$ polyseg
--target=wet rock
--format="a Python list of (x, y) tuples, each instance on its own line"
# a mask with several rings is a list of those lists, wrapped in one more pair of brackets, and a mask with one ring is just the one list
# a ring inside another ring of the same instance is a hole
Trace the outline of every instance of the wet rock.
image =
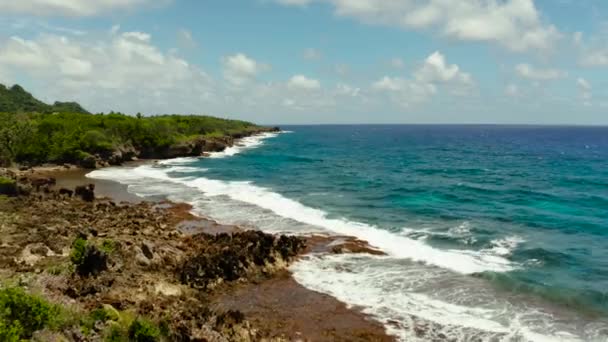
[(56, 184), (56, 179), (53, 177), (35, 177), (30, 179), (30, 183), (34, 188), (38, 189), (43, 186), (52, 186)]
[(95, 186), (94, 184), (90, 184), (87, 186), (77, 186), (74, 193), (77, 197), (81, 198), (83, 201), (88, 202), (93, 202), (95, 198), (95, 194), (94, 192)]
[(59, 189), (59, 194), (64, 196), (71, 197), (72, 197), (74, 192), (75, 191), (64, 188), (60, 188), (62, 189)]

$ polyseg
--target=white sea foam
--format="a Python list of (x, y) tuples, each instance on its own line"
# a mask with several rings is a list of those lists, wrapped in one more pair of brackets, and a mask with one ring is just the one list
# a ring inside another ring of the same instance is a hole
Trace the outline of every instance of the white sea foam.
[(490, 243), (493, 247), (483, 250), (483, 252), (488, 252), (497, 255), (507, 256), (512, 254), (512, 253), (516, 248), (517, 246), (525, 241), (524, 239), (518, 236), (509, 236), (504, 238), (492, 240)]
[(194, 162), (198, 160), (198, 158), (194, 157), (180, 157), (182, 158), (177, 158), (165, 160), (158, 161), (157, 163), (161, 165), (174, 165), (189, 164)]
[(481, 279), (461, 275), (437, 268), (392, 258), (367, 255), (347, 255), (316, 255), (307, 257), (297, 262), (290, 267), (296, 281), (310, 289), (328, 294), (350, 305), (362, 308), (363, 312), (384, 323), (388, 332), (403, 341), (449, 340), (464, 341), (600, 341), (601, 328), (607, 328), (606, 321), (595, 325), (586, 323), (575, 313), (562, 315), (548, 307), (542, 308), (521, 298), (513, 299), (500, 293)]
[(210, 153), (210, 158), (223, 158), (233, 156), (245, 150), (255, 148), (260, 146), (265, 142), (262, 142), (266, 139), (275, 137), (280, 133), (271, 133), (267, 132), (248, 137), (243, 138), (238, 140), (233, 146), (227, 148), (223, 151), (219, 152), (214, 152)]
[(204, 178), (172, 178), (167, 175), (166, 171), (146, 165), (129, 171), (122, 169), (105, 169), (92, 172), (89, 176), (95, 178), (113, 179), (124, 182), (146, 178), (170, 182), (197, 189), (207, 196), (226, 196), (233, 200), (255, 205), (270, 211), (279, 216), (301, 222), (313, 226), (322, 228), (334, 234), (353, 236), (367, 241), (372, 245), (382, 250), (393, 257), (405, 258), (442, 267), (461, 273), (467, 274), (488, 271), (501, 272), (510, 271), (517, 266), (502, 257), (488, 253), (476, 253), (475, 251), (445, 250), (434, 248), (421, 241), (398, 235), (392, 233), (364, 223), (329, 217), (324, 211), (306, 206), (296, 201), (285, 197), (268, 189), (253, 185), (249, 182), (228, 182)]

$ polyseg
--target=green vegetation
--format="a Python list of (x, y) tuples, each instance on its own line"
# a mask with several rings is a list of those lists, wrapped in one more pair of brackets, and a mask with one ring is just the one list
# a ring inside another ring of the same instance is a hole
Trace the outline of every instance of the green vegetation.
[(108, 254), (100, 248), (97, 247), (94, 243), (90, 243), (82, 237), (78, 237), (73, 241), (70, 258), (75, 267), (75, 271), (82, 276), (86, 276), (95, 275), (107, 269), (108, 258)]
[(59, 103), (49, 106), (34, 98), (18, 85), (8, 89), (0, 84), (0, 165), (6, 165), (14, 162), (27, 164), (56, 163), (74, 163), (83, 165), (90, 161), (93, 155), (110, 156), (114, 150), (137, 150), (143, 154), (152, 156), (167, 149), (171, 145), (198, 137), (219, 137), (246, 133), (260, 127), (248, 122), (222, 119), (208, 116), (188, 115), (166, 115), (150, 117), (124, 115), (119, 113), (101, 114), (90, 114), (75, 103)]
[(13, 180), (8, 178), (2, 177), (0, 177), (0, 195), (7, 195), (11, 196), (12, 195), (16, 195), (18, 191), (16, 182)]
[(142, 318), (138, 318), (133, 322), (129, 328), (129, 340), (136, 342), (154, 342), (159, 340), (161, 334), (160, 330), (157, 326), (148, 320)]
[(55, 328), (61, 323), (62, 311), (59, 307), (51, 304), (39, 297), (28, 294), (21, 288), (8, 288), (0, 290), (0, 341), (19, 341), (22, 339), (30, 338), (34, 332), (46, 328)]
[(101, 250), (107, 254), (111, 254), (115, 251), (117, 246), (115, 241), (107, 239), (103, 241), (100, 247), (100, 251)]
[(87, 336), (97, 329), (99, 322), (106, 326), (103, 332), (104, 341), (111, 342), (125, 342), (129, 341), (138, 342), (153, 342), (160, 341), (162, 336), (166, 336), (168, 332), (162, 332), (158, 325), (143, 317), (136, 318), (132, 312), (119, 312), (108, 304), (86, 313), (78, 313), (51, 303), (40, 297), (26, 293), (21, 287), (9, 287), (0, 290), (0, 342), (20, 342), (31, 338), (35, 332), (42, 330), (60, 332), (66, 329), (78, 328)]
[(81, 237), (77, 237), (74, 241), (72, 245), (70, 256), (70, 261), (77, 266), (82, 265), (84, 262), (85, 255), (87, 247), (87, 241)]
[(49, 105), (33, 97), (30, 93), (26, 91), (19, 85), (14, 85), (10, 89), (0, 83), (0, 111), (16, 113), (27, 113), (32, 112), (45, 113), (62, 112), (85, 113), (89, 113), (77, 103), (73, 102), (56, 102), (52, 105)]

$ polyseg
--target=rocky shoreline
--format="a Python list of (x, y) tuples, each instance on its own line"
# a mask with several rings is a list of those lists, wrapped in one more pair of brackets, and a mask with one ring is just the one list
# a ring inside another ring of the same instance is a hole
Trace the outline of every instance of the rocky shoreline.
[(280, 127), (258, 127), (258, 128), (236, 133), (228, 134), (221, 136), (198, 136), (172, 144), (163, 148), (145, 149), (139, 149), (130, 144), (116, 147), (111, 151), (93, 154), (81, 160), (75, 161), (78, 166), (87, 169), (94, 169), (111, 166), (119, 166), (125, 163), (135, 161), (142, 159), (146, 160), (155, 159), (169, 159), (183, 157), (197, 157), (204, 156), (214, 152), (221, 152), (228, 148), (233, 146), (239, 139), (250, 136), (266, 133), (280, 132)]
[[(167, 331), (156, 340), (188, 341), (392, 341), (380, 324), (369, 320), (362, 314), (331, 297), (305, 289), (294, 281), (287, 270), (288, 264), (304, 253), (317, 252), (343, 253), (356, 252), (379, 253), (361, 241), (347, 238), (312, 237), (307, 239), (272, 235), (219, 224), (211, 220), (193, 216), (188, 205), (164, 201), (150, 202), (131, 197), (125, 188), (112, 182), (93, 181), (93, 186), (81, 186), (92, 181), (84, 177), (86, 172), (78, 168), (48, 167), (11, 173), (4, 170), (4, 175), (16, 180), (19, 196), (0, 198), (0, 249), (1, 279), (3, 284), (16, 284), (85, 316), (98, 309), (117, 311), (118, 319), (95, 322), (86, 332), (75, 323), (58, 331), (44, 329), (33, 335), (39, 340), (98, 341), (107, 340), (108, 329), (126, 319), (120, 317), (143, 317)], [(82, 244), (89, 258), (82, 265), (74, 262), (74, 245)], [(76, 187), (95, 190), (96, 198), (71, 193)]]

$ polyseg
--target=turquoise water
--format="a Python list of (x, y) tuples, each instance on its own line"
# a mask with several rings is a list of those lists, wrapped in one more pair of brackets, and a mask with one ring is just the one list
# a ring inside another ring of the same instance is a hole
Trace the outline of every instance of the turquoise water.
[(90, 176), (114, 179), (130, 185), (131, 191), (144, 195), (166, 195), (192, 203), (199, 214), (265, 230), (306, 234), (317, 232), (339, 235), (356, 235), (388, 253), (387, 257), (357, 256), (313, 256), (292, 267), (297, 280), (311, 288), (333, 295), (346, 302), (366, 308), (368, 313), (384, 323), (391, 332), (405, 340), (415, 338), (412, 327), (422, 325), (461, 340), (606, 340), (608, 333), (608, 203), (608, 128), (503, 126), (301, 126), (284, 128), (293, 132), (245, 142), (244, 146), (202, 160), (184, 159), (127, 171), (117, 169), (101, 170)]

